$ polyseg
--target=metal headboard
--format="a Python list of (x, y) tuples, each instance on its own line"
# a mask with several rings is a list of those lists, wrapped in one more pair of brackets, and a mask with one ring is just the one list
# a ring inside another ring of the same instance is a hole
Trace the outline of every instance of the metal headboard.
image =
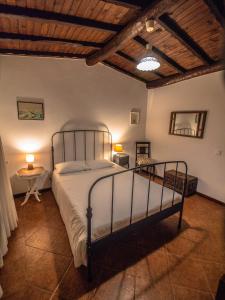
[[(83, 140), (83, 160), (92, 159), (96, 160), (96, 150), (97, 146), (101, 148), (102, 157), (104, 158), (106, 153), (108, 153), (108, 158), (112, 161), (112, 134), (108, 130), (88, 129), (78, 129), (76, 130), (68, 130), (55, 132), (52, 136), (51, 140), (52, 162), (52, 170), (54, 170), (54, 166), (56, 162), (55, 151), (56, 146), (55, 143), (56, 138), (58, 138), (58, 144), (61, 143), (61, 151), (60, 149), (57, 151), (61, 152), (61, 158), (58, 162), (64, 162), (70, 160), (78, 160), (77, 157), (78, 147), (81, 146), (81, 136)], [(67, 151), (68, 147), (71, 148), (72, 146), (72, 156), (67, 160)], [(92, 155), (89, 151), (89, 158), (86, 151), (91, 149)], [(98, 138), (101, 134), (102, 140)], [(78, 134), (80, 139), (78, 142)]]

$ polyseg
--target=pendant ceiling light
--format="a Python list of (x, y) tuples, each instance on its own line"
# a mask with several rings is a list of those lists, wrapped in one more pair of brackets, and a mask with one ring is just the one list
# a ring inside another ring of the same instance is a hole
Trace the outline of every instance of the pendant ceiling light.
[(158, 69), (160, 67), (160, 63), (156, 57), (152, 54), (152, 48), (148, 43), (146, 46), (147, 51), (147, 55), (143, 58), (140, 61), (137, 66), (137, 69), (143, 71), (152, 71)]
[(145, 24), (146, 26), (146, 31), (150, 33), (154, 31), (155, 29), (155, 20), (154, 19), (151, 19), (147, 20)]

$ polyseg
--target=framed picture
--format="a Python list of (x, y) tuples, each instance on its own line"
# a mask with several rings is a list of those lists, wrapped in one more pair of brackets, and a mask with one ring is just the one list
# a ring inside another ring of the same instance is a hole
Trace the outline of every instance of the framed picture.
[(21, 120), (44, 120), (44, 103), (42, 102), (37, 102), (21, 100), (17, 100), (18, 119)]
[(136, 111), (131, 111), (130, 114), (130, 124), (133, 125), (138, 125), (140, 121), (140, 112)]

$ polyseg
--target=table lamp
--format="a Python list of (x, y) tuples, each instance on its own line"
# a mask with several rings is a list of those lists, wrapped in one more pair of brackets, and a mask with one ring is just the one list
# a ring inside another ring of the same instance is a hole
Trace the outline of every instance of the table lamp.
[(28, 164), (28, 168), (26, 169), (30, 170), (33, 170), (34, 166), (33, 168), (34, 156), (34, 154), (26, 154), (26, 161)]
[(118, 153), (124, 152), (123, 151), (123, 146), (120, 144), (115, 144), (114, 147), (114, 151)]

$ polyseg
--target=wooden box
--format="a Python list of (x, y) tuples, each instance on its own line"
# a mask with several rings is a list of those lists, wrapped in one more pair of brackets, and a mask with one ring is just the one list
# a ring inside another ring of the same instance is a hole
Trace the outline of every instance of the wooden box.
[[(177, 172), (177, 174), (176, 183), (175, 183), (176, 171), (174, 170), (169, 170), (165, 172), (164, 185), (169, 188), (172, 189), (174, 188), (174, 184), (175, 186), (175, 191), (179, 193), (182, 193), (184, 185), (185, 179), (185, 174), (181, 172)], [(190, 196), (196, 193), (198, 181), (198, 178), (190, 175), (187, 175), (187, 181), (185, 193), (185, 197)]]

